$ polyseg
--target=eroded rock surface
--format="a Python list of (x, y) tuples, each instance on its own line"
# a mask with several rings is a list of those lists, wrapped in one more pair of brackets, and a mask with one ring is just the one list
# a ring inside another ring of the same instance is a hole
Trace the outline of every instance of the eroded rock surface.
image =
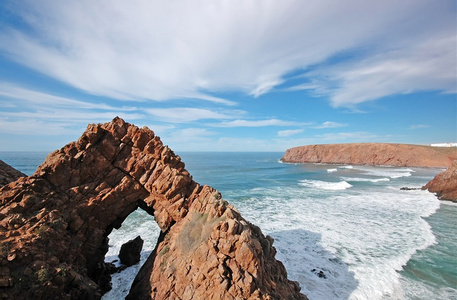
[(399, 144), (373, 143), (351, 143), (347, 144), (333, 144), (313, 145), (296, 147), (288, 149), (281, 160), (285, 162), (298, 163), (319, 163), (342, 164), (369, 165), (396, 166), (407, 167), (447, 167), (451, 166), (453, 161), (457, 159), (457, 148), (443, 148), (417, 145)]
[(443, 172), (436, 175), (434, 179), (427, 183), (423, 188), (428, 190), (431, 192), (436, 193), (439, 199), (444, 200), (449, 200), (457, 203), (457, 161), (454, 161), (453, 165)]
[(18, 178), (27, 176), (25, 174), (15, 169), (1, 160), (0, 161), (0, 187), (1, 187), (9, 183), (17, 180)]
[(139, 128), (116, 117), (111, 123), (91, 124), (78, 140), (49, 155), (33, 176), (20, 178), (0, 189), (0, 299), (99, 299), (108, 286), (107, 279), (111, 270), (103, 261), (108, 245), (108, 235), (113, 228), (119, 228), (123, 220), (139, 206), (153, 215), (162, 231), (155, 249), (137, 276), (129, 297), (133, 299), (307, 299), (299, 291), (298, 284), (288, 280), (284, 266), (276, 258), (272, 239), (263, 235), (260, 229), (244, 220), (233, 206), (224, 201), (217, 190), (194, 182), (180, 159), (147, 128)]

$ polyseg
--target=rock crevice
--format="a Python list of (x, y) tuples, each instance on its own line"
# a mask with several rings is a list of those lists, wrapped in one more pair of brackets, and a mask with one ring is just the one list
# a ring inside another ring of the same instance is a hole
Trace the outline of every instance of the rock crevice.
[(284, 266), (274, 258), (275, 252), (271, 238), (265, 237), (257, 227), (245, 221), (232, 205), (227, 203), (216, 189), (195, 183), (179, 157), (171, 150), (148, 128), (139, 128), (116, 117), (111, 123), (91, 124), (79, 139), (48, 155), (45, 161), (32, 176), (20, 178), (0, 189), (0, 240), (2, 244), (0, 260), (0, 297), (20, 299), (99, 299), (108, 287), (109, 273), (103, 261), (107, 249), (108, 235), (113, 228), (119, 228), (126, 217), (139, 207), (153, 215), (162, 232), (155, 250), (139, 273), (130, 293), (132, 299), (238, 299), (307, 299), (299, 291), (298, 284), (288, 280)]

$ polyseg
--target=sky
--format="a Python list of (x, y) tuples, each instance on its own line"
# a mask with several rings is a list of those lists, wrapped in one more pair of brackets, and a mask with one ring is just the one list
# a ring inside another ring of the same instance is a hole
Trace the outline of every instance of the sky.
[(117, 116), (140, 127), (147, 126), (176, 152), (186, 151), (284, 151), (291, 147), (313, 144), (372, 142), (423, 144), (457, 142), (457, 9), (455, 0), (316, 1), (288, 0), (185, 0), (162, 1), (146, 0), (14, 1), (0, 1), (0, 151), (53, 151), (78, 138), (90, 123), (107, 123)]

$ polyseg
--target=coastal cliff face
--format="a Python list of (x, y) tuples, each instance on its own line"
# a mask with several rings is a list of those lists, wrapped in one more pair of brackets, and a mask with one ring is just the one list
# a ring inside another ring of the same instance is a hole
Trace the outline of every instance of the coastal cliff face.
[(1, 160), (0, 161), (0, 187), (1, 187), (11, 182), (15, 181), (21, 177), (25, 177), (27, 176), (23, 173), (15, 169)]
[(443, 172), (435, 176), (435, 178), (426, 184), (423, 188), (428, 190), (431, 192), (436, 193), (440, 200), (449, 200), (457, 203), (457, 161), (454, 161), (453, 165)]
[(447, 167), (451, 166), (453, 161), (457, 159), (457, 148), (443, 148), (417, 145), (397, 144), (369, 143), (356, 143), (352, 144), (343, 144), (311, 145), (292, 148), (287, 150), (281, 160), (284, 162), (297, 163), (319, 163), (342, 164), (369, 165), (373, 165), (411, 167)]
[(79, 139), (48, 155), (45, 161), (32, 176), (20, 178), (0, 189), (0, 299), (98, 299), (109, 287), (109, 269), (103, 260), (108, 248), (108, 236), (113, 228), (119, 228), (126, 217), (139, 207), (153, 215), (161, 230), (156, 248), (138, 274), (128, 297), (132, 299), (308, 299), (299, 292), (298, 284), (288, 280), (286, 271), (282, 263), (276, 260), (272, 237), (264, 236), (259, 228), (243, 219), (233, 206), (224, 201), (218, 191), (208, 186), (203, 186), (193, 181), (183, 162), (147, 128), (139, 128), (116, 117), (112, 122), (89, 126)]

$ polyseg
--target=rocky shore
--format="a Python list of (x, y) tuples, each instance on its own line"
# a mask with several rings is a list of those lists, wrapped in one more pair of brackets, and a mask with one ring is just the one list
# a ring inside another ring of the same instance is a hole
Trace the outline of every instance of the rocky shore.
[(457, 161), (454, 161), (453, 165), (443, 172), (435, 176), (435, 178), (426, 184), (423, 188), (428, 190), (431, 192), (436, 193), (438, 198), (442, 200), (447, 200), (457, 202)]
[(366, 165), (381, 166), (418, 167), (448, 168), (447, 170), (437, 175), (433, 180), (426, 184), (423, 188), (437, 194), (438, 199), (457, 202), (457, 148), (444, 148), (427, 146), (400, 144), (366, 143), (357, 143), (353, 144), (330, 144), (302, 146), (288, 149), (281, 159), (283, 162), (294, 163), (317, 163), (340, 164)]
[(376, 143), (352, 143), (348, 144), (328, 144), (303, 146), (291, 148), (287, 150), (281, 160), (284, 162), (295, 163), (317, 163), (340, 164), (368, 165), (385, 166), (418, 167), (446, 168), (451, 166), (453, 161), (457, 159), (457, 148), (444, 148), (418, 145), (398, 144)]
[(263, 235), (258, 227), (246, 221), (235, 208), (224, 200), (218, 191), (208, 186), (195, 183), (179, 157), (172, 151), (148, 128), (139, 128), (116, 117), (111, 123), (91, 124), (79, 139), (48, 155), (45, 161), (32, 176), (20, 178), (0, 188), (0, 299), (99, 299), (109, 287), (110, 269), (103, 260), (108, 248), (108, 236), (113, 228), (119, 228), (126, 217), (139, 207), (154, 216), (161, 231), (156, 247), (138, 274), (127, 299), (307, 299), (300, 291), (298, 283), (288, 280), (284, 265), (275, 258), (276, 251), (271, 237)]

